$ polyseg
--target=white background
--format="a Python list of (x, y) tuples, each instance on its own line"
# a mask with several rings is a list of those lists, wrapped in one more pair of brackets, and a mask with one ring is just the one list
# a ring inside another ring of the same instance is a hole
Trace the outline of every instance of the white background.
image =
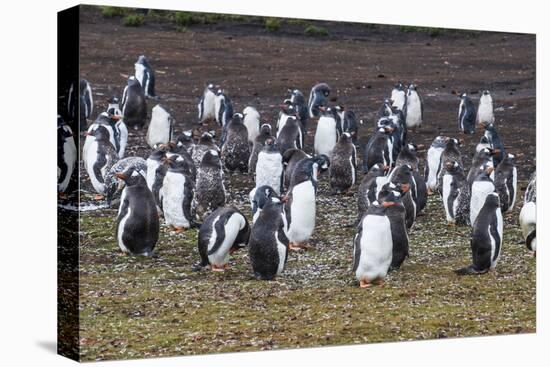
[[(56, 117), (56, 12), (77, 3), (60, 0), (35, 2), (16, 0), (2, 1), (1, 17), (0, 120), (0, 186), (0, 285), (0, 363), (4, 366), (26, 365), (63, 366), (74, 363), (55, 354), (56, 326), (56, 134), (53, 121)], [(108, 1), (92, 3), (174, 9), (371, 22), (537, 33), (538, 152), (539, 244), (537, 290), (537, 335), (490, 337), (437, 341), (399, 343), (300, 350), (185, 357), (108, 363), (117, 366), (204, 366), (295, 365), (299, 363), (334, 366), (339, 364), (382, 365), (462, 366), (497, 365), (534, 366), (548, 363), (549, 329), (548, 232), (543, 229), (547, 222), (544, 210), (547, 199), (544, 183), (548, 182), (546, 152), (548, 133), (550, 46), (548, 11), (541, 1), (473, 1), (465, 0), (443, 1), (376, 1), (372, 3), (346, 0), (332, 1), (251, 1), (237, 0), (215, 1), (205, 0), (179, 1), (158, 0), (154, 1)]]

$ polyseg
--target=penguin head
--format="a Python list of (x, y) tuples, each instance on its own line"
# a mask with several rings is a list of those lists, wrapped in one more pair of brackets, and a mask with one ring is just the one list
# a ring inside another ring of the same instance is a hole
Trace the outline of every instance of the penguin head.
[(91, 132), (86, 133), (86, 135), (92, 136), (98, 141), (109, 141), (110, 137), (109, 131), (104, 126), (100, 125), (98, 127)]
[(395, 183), (396, 185), (399, 184), (405, 185), (411, 183), (413, 178), (413, 172), (411, 166), (407, 164), (403, 164), (398, 167), (394, 170), (392, 174), (391, 181)]
[(188, 130), (183, 132), (177, 137), (175, 142), (178, 147), (189, 144), (190, 143), (194, 143), (193, 139), (193, 135), (191, 130)]
[(244, 115), (241, 113), (237, 113), (239, 112), (235, 113), (234, 113), (232, 117), (232, 123), (242, 123), (244, 118)]
[(335, 106), (334, 105), (334, 109), (336, 113), (341, 113), (345, 111), (345, 106), (340, 104)]
[(148, 68), (150, 68), (147, 58), (146, 59), (145, 55), (140, 55), (136, 63), (139, 64), (140, 64)]
[(409, 152), (416, 154), (418, 150), (418, 147), (416, 143), (412, 142), (406, 144), (406, 147)]
[(509, 152), (505, 158), (506, 161), (512, 164), (515, 164), (515, 155), (510, 153)]
[(403, 83), (400, 81), (399, 81), (394, 85), (394, 89), (401, 91), (404, 91), (405, 88)]
[(314, 163), (317, 163), (319, 170), (322, 172), (327, 171), (330, 166), (330, 161), (328, 156), (324, 154), (320, 154), (312, 158), (312, 159)]
[(126, 171), (117, 173), (114, 175), (121, 180), (129, 187), (137, 185), (145, 185), (145, 179), (141, 173), (133, 167), (129, 167)]
[(205, 153), (201, 162), (201, 167), (207, 166), (216, 168), (221, 169), (221, 162), (219, 154), (217, 150), (211, 149)]
[(261, 125), (260, 130), (260, 135), (264, 135), (266, 136), (271, 135), (272, 129), (271, 125), (267, 123), (265, 123)]
[(325, 97), (328, 97), (330, 94), (331, 90), (330, 86), (326, 83), (319, 83), (313, 87), (313, 90), (317, 93)]
[(500, 207), (500, 199), (499, 195), (495, 192), (494, 192), (486, 196), (484, 206), (488, 206), (495, 209), (499, 207)]
[(351, 142), (351, 134), (349, 132), (345, 132), (340, 136), (339, 141), (340, 143), (345, 144)]
[(461, 99), (466, 99), (468, 96), (466, 92), (464, 92), (460, 94), (459, 97)]
[(263, 151), (268, 152), (279, 152), (279, 150), (276, 143), (276, 139), (273, 137), (268, 137), (265, 141)]
[(410, 85), (409, 83), (407, 95), (408, 93), (409, 97), (412, 93), (417, 91), (417, 85), (416, 85), (413, 83), (411, 83)]
[(490, 94), (489, 90), (483, 90), (482, 93), (483, 96), (489, 96)]
[(254, 215), (258, 209), (262, 210), (265, 204), (273, 198), (279, 200), (279, 197), (271, 186), (264, 185), (254, 189), (255, 191), (252, 201), (252, 211)]
[(166, 157), (166, 152), (167, 150), (165, 145), (160, 145), (157, 149), (153, 150), (148, 159), (149, 159), (160, 162), (164, 160)]
[(212, 143), (214, 138), (215, 134), (211, 134), (213, 133), (209, 131), (210, 132), (205, 132), (201, 135), (200, 142), (203, 143)]

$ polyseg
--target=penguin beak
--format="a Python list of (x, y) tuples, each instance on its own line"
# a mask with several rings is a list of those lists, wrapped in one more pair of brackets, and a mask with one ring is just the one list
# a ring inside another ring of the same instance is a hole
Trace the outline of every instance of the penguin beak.
[(489, 175), (494, 171), (494, 167), (488, 167), (486, 171), (488, 175), (489, 173)]
[(93, 134), (87, 131), (84, 133), (84, 136), (93, 136)]
[(126, 177), (124, 174), (125, 173), (116, 173), (115, 176), (120, 179), (124, 180)]
[(395, 202), (383, 202), (382, 206), (386, 208), (389, 207), (394, 206), (395, 204)]
[(407, 193), (410, 189), (410, 184), (406, 183), (408, 184), (403, 184), (402, 183), (401, 188), (403, 192), (403, 193)]
[(383, 168), (384, 172), (388, 172), (390, 170), (390, 166), (388, 165), (387, 165), (383, 166)]
[(322, 106), (320, 106), (319, 109), (320, 111), (325, 112), (326, 111), (326, 107)]
[(499, 149), (494, 149), (491, 153), (491, 155), (496, 155), (500, 154), (501, 150)]
[(122, 116), (120, 115), (110, 115), (110, 118), (114, 120), (118, 120), (122, 119)]

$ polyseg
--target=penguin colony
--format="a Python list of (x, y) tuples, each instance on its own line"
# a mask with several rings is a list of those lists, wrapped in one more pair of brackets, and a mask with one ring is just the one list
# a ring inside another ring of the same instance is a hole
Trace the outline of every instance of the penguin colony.
[[(299, 251), (311, 248), (310, 240), (315, 230), (317, 187), (325, 171), (333, 195), (350, 195), (356, 186), (357, 213), (355, 237), (350, 242), (352, 272), (360, 287), (382, 284), (389, 271), (398, 271), (414, 249), (409, 247), (415, 221), (426, 205), (428, 195), (440, 195), (442, 204), (441, 213), (449, 225), (471, 226), (470, 245), (473, 263), (455, 271), (459, 275), (485, 273), (495, 268), (503, 249), (503, 215), (515, 206), (517, 193), (517, 170), (513, 154), (507, 153), (497, 131), (493, 111), (493, 100), (489, 91), (483, 91), (477, 108), (465, 93), (460, 95), (457, 133), (474, 134), (477, 128), (484, 131), (473, 157), (470, 171), (464, 172), (463, 141), (454, 137), (436, 136), (423, 158), (412, 136), (424, 124), (424, 106), (417, 85), (397, 83), (378, 111), (366, 146), (357, 145), (357, 120), (353, 111), (342, 105), (329, 105), (331, 89), (327, 82), (313, 85), (308, 100), (299, 89), (289, 89), (287, 97), (279, 107), (279, 116), (274, 126), (262, 119), (256, 107), (246, 105), (241, 113), (235, 111), (228, 93), (219, 85), (208, 83), (198, 100), (197, 129), (175, 134), (173, 117), (168, 106), (157, 104), (152, 110), (145, 140), (152, 151), (145, 161), (142, 157), (124, 157), (129, 128), (139, 130), (147, 124), (147, 100), (163, 99), (155, 93), (155, 74), (147, 58), (141, 54), (135, 64), (135, 75), (129, 76), (119, 105), (119, 97), (113, 97), (94, 122), (86, 126), (93, 110), (92, 87), (85, 79), (80, 84), (80, 120), (86, 136), (82, 157), (98, 201), (105, 198), (109, 203), (120, 194), (115, 238), (121, 251), (126, 254), (152, 256), (158, 240), (161, 220), (176, 233), (197, 226), (199, 261), (192, 266), (194, 270), (224, 271), (229, 268), (230, 253), (248, 247), (252, 275), (257, 279), (272, 280), (282, 273), (292, 250)], [(73, 131), (58, 117), (58, 190), (61, 196), (66, 195), (77, 157)], [(255, 184), (250, 192), (251, 219), (229, 204), (224, 179), (227, 171), (248, 174)], [(519, 220), (526, 247), (536, 254), (536, 176), (533, 172), (525, 197)], [(203, 129), (210, 123), (216, 124), (221, 132), (219, 142), (215, 131)], [(303, 146), (307, 134), (314, 136), (313, 147)], [(362, 173), (358, 164), (358, 155), (362, 157)], [(418, 171), (422, 159), (425, 172)]]

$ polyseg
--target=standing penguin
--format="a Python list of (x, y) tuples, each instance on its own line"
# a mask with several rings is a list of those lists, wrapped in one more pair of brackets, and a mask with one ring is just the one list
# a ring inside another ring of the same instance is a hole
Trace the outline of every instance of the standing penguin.
[(294, 149), (288, 149), (284, 152), (283, 156), (284, 175), (283, 184), (285, 191), (289, 187), (292, 175), (293, 170), (296, 164), (301, 160), (305, 158), (311, 158), (311, 156), (306, 153), (302, 150), (293, 148)]
[(279, 196), (282, 192), (283, 168), (282, 156), (273, 138), (269, 138), (265, 141), (265, 145), (258, 155), (258, 159), (255, 174), (255, 186), (258, 187), (266, 185), (271, 187)]
[(261, 126), (259, 134), (255, 139), (250, 156), (248, 164), (248, 174), (254, 174), (256, 170), (257, 160), (258, 162), (258, 156), (260, 152), (263, 148), (266, 140), (269, 138), (274, 138), (271, 133), (272, 129), (270, 125), (266, 123)]
[(341, 127), (337, 122), (335, 111), (330, 107), (326, 107), (320, 106), (319, 109), (320, 113), (320, 117), (318, 121), (314, 139), (314, 149), (315, 155), (325, 154), (330, 158), (333, 150), (338, 140), (341, 133)]
[(249, 255), (252, 266), (254, 276), (258, 279), (265, 280), (272, 280), (283, 272), (288, 257), (289, 241), (285, 232), (285, 220), (283, 212), (283, 203), (277, 198), (272, 197), (268, 200), (252, 227), (249, 242)]
[[(471, 190), (470, 207), (470, 224), (475, 227), (475, 222), (485, 202), (486, 197), (491, 194), (495, 192), (495, 186), (490, 176), (494, 169), (491, 163), (485, 165), (475, 178), (472, 184)], [(499, 204), (499, 211), (500, 209), (500, 202)]]
[(456, 215), (459, 203), (459, 197), (466, 184), (466, 179), (463, 170), (455, 160), (451, 162), (447, 162), (443, 176), (442, 185), (442, 198), (446, 216), (447, 224), (452, 225), (456, 224)]
[(282, 154), (289, 149), (303, 149), (303, 139), (304, 139), (302, 127), (300, 121), (295, 117), (289, 117), (277, 137), (277, 144)]
[[(225, 93), (221, 88), (216, 91), (215, 104), (215, 117), (216, 121), (223, 129), (226, 125), (232, 118), (234, 114), (233, 111), (233, 106), (231, 101), (229, 97)], [(222, 128), (222, 141), (224, 137)]]
[(128, 139), (128, 129), (119, 115), (112, 115), (107, 112), (102, 112), (96, 119), (93, 124), (90, 125), (87, 131), (86, 137), (82, 151), (82, 159), (86, 165), (88, 150), (92, 141), (95, 139), (92, 133), (100, 125), (107, 129), (109, 136), (109, 140), (117, 152), (118, 159), (124, 157)]
[(308, 104), (309, 117), (316, 118), (320, 116), (320, 111), (319, 106), (327, 106), (327, 98), (330, 94), (331, 90), (328, 84), (324, 83), (319, 83), (312, 88), (310, 92)]
[(406, 125), (408, 129), (412, 129), (414, 131), (422, 125), (423, 119), (423, 103), (421, 98), (417, 91), (417, 86), (414, 84), (410, 84), (407, 90), (406, 106)]
[(494, 116), (493, 103), (492, 96), (488, 90), (484, 90), (480, 98), (477, 113), (477, 122), (482, 123), (493, 124), (495, 120)]
[(537, 217), (536, 212), (536, 172), (534, 172), (531, 177), (524, 196), (524, 203), (519, 216), (519, 221), (526, 247), (536, 255), (536, 221)]
[(147, 168), (146, 181), (147, 185), (149, 189), (152, 193), (156, 203), (159, 208), (161, 206), (159, 193), (162, 186), (167, 167), (163, 167), (163, 164), (166, 159), (166, 152), (167, 150), (165, 146), (161, 146), (153, 151), (149, 156), (146, 161)]
[(484, 134), (482, 137), (481, 135), (480, 141), (476, 146), (476, 152), (478, 152), (483, 149), (487, 148), (491, 148), (491, 146), (486, 136)]
[(57, 166), (58, 192), (63, 195), (67, 189), (73, 172), (74, 170), (77, 158), (77, 151), (72, 130), (65, 122), (62, 117), (58, 114), (57, 129)]
[(216, 92), (220, 86), (215, 86), (213, 83), (208, 84), (199, 100), (198, 107), (198, 120), (200, 124), (209, 120), (216, 120)]
[(224, 205), (226, 201), (226, 192), (223, 180), (223, 171), (219, 155), (216, 150), (210, 150), (205, 153), (197, 174), (196, 189), (192, 205), (199, 220), (203, 219), (214, 210)]
[(355, 185), (357, 167), (356, 152), (356, 148), (352, 141), (350, 132), (344, 132), (332, 152), (331, 164), (329, 168), (330, 185), (333, 193), (338, 194), (345, 192)]
[(255, 108), (251, 106), (247, 106), (243, 111), (244, 118), (243, 122), (247, 129), (248, 135), (248, 141), (251, 149), (253, 145), (256, 138), (260, 133), (260, 116), (259, 112)]
[(486, 196), (479, 214), (473, 224), (473, 228), (470, 242), (472, 253), (472, 264), (468, 266), (454, 271), (459, 275), (478, 274), (485, 273), (496, 267), (501, 251), (503, 235), (503, 221), (498, 194), (492, 193)]
[(99, 200), (104, 198), (105, 188), (104, 177), (107, 172), (118, 159), (118, 156), (113, 146), (109, 140), (109, 132), (105, 127), (100, 125), (91, 133), (86, 134), (92, 134), (95, 139), (90, 144), (87, 154), (85, 167), (94, 189), (97, 193), (95, 199)]
[(405, 89), (405, 87), (402, 82), (398, 82), (394, 87), (392, 90), (391, 95), (392, 106), (396, 107), (398, 109), (403, 112), (404, 115), (406, 115), (407, 101), (407, 92)]
[(493, 160), (495, 167), (502, 161), (506, 154), (503, 144), (497, 132), (495, 125), (492, 123), (487, 123), (481, 122), (480, 125), (484, 127), (485, 131), (484, 135), (489, 143), (491, 148), (497, 152), (493, 157)]
[(210, 266), (212, 271), (223, 271), (229, 269), (229, 255), (243, 247), (248, 241), (250, 232), (250, 228), (247, 219), (240, 211), (233, 207), (220, 207), (210, 214), (205, 220), (200, 228), (198, 238), (198, 250), (202, 261), (194, 267), (197, 271), (204, 267)]
[[(392, 130), (390, 137), (390, 141), (392, 145), (392, 154), (395, 159), (400, 152), (403, 146), (406, 142), (407, 130), (405, 123), (400, 114), (391, 113), (393, 114), (381, 118), (377, 121), (376, 126), (377, 129), (381, 128), (390, 129)], [(393, 106), (392, 109), (396, 109)]]
[(506, 156), (496, 168), (494, 176), (494, 182), (496, 190), (499, 194), (502, 212), (505, 213), (512, 210), (515, 203), (517, 191), (517, 169), (515, 165), (515, 156), (512, 154), (507, 154)]
[(405, 208), (406, 224), (407, 229), (410, 230), (413, 226), (419, 211), (418, 201), (416, 192), (417, 190), (412, 168), (408, 165), (402, 165), (396, 168), (389, 174), (389, 181), (398, 187), (401, 193), (402, 201)]
[(299, 118), (304, 130), (304, 134), (307, 130), (307, 124), (309, 115), (308, 108), (304, 95), (301, 91), (297, 89), (292, 89), (294, 90), (289, 90), (291, 94), (290, 99), (291, 104), (294, 106), (294, 109), (298, 115)]
[(147, 115), (147, 106), (145, 96), (140, 84), (133, 75), (128, 78), (127, 86), (124, 89), (122, 100), (122, 112), (124, 121), (126, 125), (137, 130), (144, 126)]
[(418, 146), (414, 143), (406, 143), (403, 147), (397, 156), (396, 160), (395, 165), (398, 166), (405, 164), (410, 165), (414, 171), (419, 171), (419, 159), (417, 156)]
[(175, 142), (175, 146), (172, 150), (176, 153), (180, 153), (183, 149), (185, 151), (192, 157), (194, 151), (195, 143), (193, 139), (193, 135), (191, 130), (188, 130), (181, 133), (181, 134), (177, 136)]
[(232, 119), (224, 128), (226, 134), (222, 141), (221, 155), (226, 168), (231, 171), (238, 170), (242, 172), (247, 172), (250, 155), (250, 147), (248, 141), (248, 135), (246, 126), (243, 123), (243, 115), (239, 113), (235, 113)]
[(338, 123), (340, 124), (342, 133), (347, 131), (350, 135), (354, 144), (356, 144), (357, 140), (358, 127), (356, 115), (353, 111), (345, 109), (345, 107), (341, 105), (338, 105), (334, 107), (337, 114), (336, 115), (339, 119)]
[(460, 96), (461, 101), (460, 102), (458, 114), (458, 123), (459, 131), (465, 134), (473, 134), (475, 130), (475, 125), (476, 111), (475, 107), (473, 103), (466, 93), (462, 93)]
[(176, 232), (181, 232), (190, 228), (193, 221), (191, 210), (191, 205), (193, 197), (194, 185), (193, 179), (189, 176), (183, 158), (176, 156), (176, 158), (168, 160), (168, 168), (164, 177), (160, 194), (162, 198), (162, 208), (164, 215), (166, 225)]
[[(87, 120), (92, 116), (94, 104), (93, 99), (92, 89), (90, 83), (85, 79), (81, 79), (79, 85), (79, 108), (80, 106), (79, 115), (79, 125), (80, 131), (84, 131), (87, 126)], [(69, 115), (76, 117), (77, 115), (77, 106), (72, 102), (76, 100), (73, 97), (74, 89), (72, 84), (69, 91), (68, 105)]]
[(389, 168), (390, 167), (385, 167), (381, 164), (378, 163), (373, 165), (363, 177), (358, 189), (357, 197), (358, 219), (359, 222), (366, 212), (369, 206), (376, 200), (381, 189), (388, 181), (386, 174)]
[(268, 202), (273, 198), (280, 198), (271, 186), (263, 185), (265, 186), (256, 187), (252, 189), (249, 195), (250, 196), (251, 206), (253, 218), (252, 222), (255, 223), (263, 208), (266, 204)]
[(145, 179), (142, 175), (132, 168), (122, 173), (117, 173), (116, 176), (125, 182), (125, 187), (122, 193), (117, 219), (116, 236), (119, 247), (122, 252), (134, 255), (151, 256), (158, 240), (159, 234), (159, 220), (154, 200), (151, 192), (147, 187)]
[(208, 132), (204, 132), (201, 136), (198, 143), (194, 148), (192, 156), (193, 161), (196, 167), (200, 167), (200, 165), (204, 156), (208, 151), (213, 150), (217, 151), (219, 154), (219, 149), (217, 145), (216, 145), (214, 141), (215, 133), (213, 130)]
[(282, 130), (285, 126), (288, 119), (299, 119), (297, 112), (294, 106), (291, 102), (290, 99), (286, 99), (280, 106), (280, 110), (278, 116), (276, 124), (276, 135), (278, 138)]
[(371, 286), (371, 284), (382, 284), (390, 267), (392, 260), (393, 240), (390, 220), (386, 214), (386, 206), (391, 205), (390, 202), (384, 204), (376, 201), (368, 208), (366, 215), (361, 220), (358, 226), (358, 230), (355, 236), (353, 246), (353, 270), (361, 288), (366, 288)]
[(155, 93), (155, 75), (153, 70), (148, 61), (144, 55), (140, 55), (135, 65), (135, 77), (139, 82), (143, 90), (145, 96), (149, 98), (158, 98)]
[(366, 173), (373, 165), (378, 163), (384, 166), (393, 166), (395, 157), (394, 158), (393, 143), (391, 135), (394, 130), (390, 127), (380, 127), (369, 139), (369, 140), (365, 147), (363, 159), (363, 168)]
[(153, 147), (158, 144), (167, 144), (172, 138), (173, 131), (174, 119), (171, 114), (166, 107), (157, 104), (152, 110), (152, 114), (150, 123), (148, 128), (147, 135), (146, 139), (149, 146)]
[(464, 167), (462, 156), (460, 149), (461, 144), (459, 140), (454, 138), (446, 138), (445, 147), (441, 153), (440, 160), (437, 172), (437, 182), (436, 191), (441, 192), (442, 184), (442, 179), (444, 172), (446, 166), (448, 162), (457, 162), (460, 167)]
[(105, 191), (105, 197), (109, 206), (113, 200), (124, 188), (124, 182), (118, 179), (116, 175), (118, 173), (122, 173), (132, 168), (146, 178), (147, 166), (146, 161), (140, 157), (127, 157), (117, 161), (107, 172), (104, 177)]
[(427, 187), (427, 191), (428, 195), (433, 194), (436, 189), (437, 185), (437, 172), (439, 167), (441, 156), (446, 144), (446, 137), (442, 136), (437, 136), (433, 141), (427, 153), (425, 167), (424, 175)]
[(409, 242), (406, 224), (406, 211), (401, 199), (402, 199), (401, 193), (396, 185), (392, 183), (386, 183), (378, 195), (378, 202), (386, 207), (386, 215), (390, 221), (390, 225), (392, 238), (392, 259), (390, 269), (399, 269), (404, 261), (409, 255)]

